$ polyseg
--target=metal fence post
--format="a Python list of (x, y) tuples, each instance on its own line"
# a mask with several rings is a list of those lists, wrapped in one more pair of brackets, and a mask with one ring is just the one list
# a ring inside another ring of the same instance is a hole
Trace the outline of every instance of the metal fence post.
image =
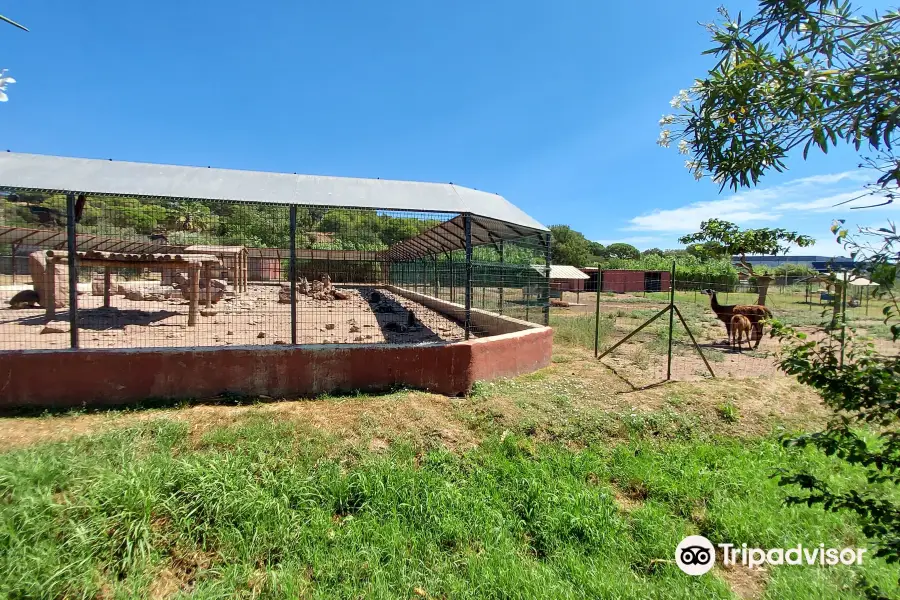
[(672, 354), (673, 344), (674, 313), (675, 287), (675, 274), (676, 264), (674, 260), (671, 267), (670, 282), (669, 324), (668, 337), (668, 350), (667, 373), (667, 381), (671, 379)]
[[(76, 350), (79, 346), (78, 325), (77, 287), (78, 281), (76, 256), (77, 246), (75, 220), (75, 194), (67, 194), (67, 234), (68, 266), (70, 320), (70, 347)], [(48, 263), (47, 267), (55, 270), (55, 264)], [(56, 277), (52, 278), (55, 286)]]
[(291, 344), (297, 345), (297, 308), (296, 285), (297, 281), (296, 272), (296, 237), (297, 209), (296, 205), (291, 205), (289, 213), (290, 226), (290, 247), (289, 270), (291, 300), (290, 304), (291, 314)]
[(847, 320), (846, 315), (846, 308), (847, 304), (846, 299), (849, 286), (849, 277), (846, 269), (843, 269), (843, 284), (841, 287), (841, 338), (840, 361), (839, 365), (843, 368), (845, 355), (846, 331), (846, 324)]
[(500, 272), (500, 281), (498, 305), (498, 311), (500, 315), (503, 315), (504, 294), (504, 287), (505, 283), (504, 279), (506, 274), (504, 263), (504, 243), (502, 239), (499, 243), (500, 265), (501, 263)]
[(543, 321), (545, 326), (549, 326), (550, 322), (550, 297), (551, 253), (551, 235), (549, 232), (544, 239), (545, 247), (545, 288), (543, 307)]
[(472, 258), (471, 221), (471, 215), (467, 213), (464, 217), (465, 243), (465, 258), (466, 262), (465, 269), (465, 339), (470, 339), (471, 321), (472, 271)]
[(595, 328), (595, 336), (594, 353), (596, 359), (599, 353), (599, 336), (600, 302), (600, 298), (602, 275), (601, 265), (598, 263), (597, 283), (596, 292)]

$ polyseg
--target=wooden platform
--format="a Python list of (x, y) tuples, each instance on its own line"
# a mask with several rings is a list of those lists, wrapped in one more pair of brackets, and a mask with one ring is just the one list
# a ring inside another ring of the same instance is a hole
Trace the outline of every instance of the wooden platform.
[[(222, 263), (215, 255), (203, 254), (125, 253), (88, 250), (76, 252), (76, 264), (80, 263), (90, 266), (104, 267), (104, 307), (110, 307), (111, 279), (111, 268), (146, 268), (182, 270), (187, 268), (191, 287), (188, 326), (196, 325), (200, 294), (200, 280), (201, 268), (206, 282), (206, 308), (211, 310), (211, 283), (213, 267), (221, 267)], [(55, 268), (51, 266), (45, 270), (44, 289), (47, 297), (41, 301), (46, 307), (47, 318), (52, 319), (55, 315)], [(67, 263), (69, 258), (69, 251), (47, 250), (46, 254), (48, 265)]]

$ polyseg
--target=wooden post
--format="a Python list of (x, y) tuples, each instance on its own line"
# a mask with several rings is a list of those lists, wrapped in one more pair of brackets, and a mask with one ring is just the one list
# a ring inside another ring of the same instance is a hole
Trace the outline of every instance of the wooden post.
[(205, 263), (203, 267), (204, 271), (204, 276), (206, 284), (205, 305), (208, 311), (211, 307), (211, 297), (212, 299), (211, 282), (212, 277), (211, 275), (212, 271), (209, 263)]
[(192, 263), (189, 268), (189, 272), (191, 291), (188, 318), (188, 326), (196, 326), (200, 292), (199, 284), (200, 280), (200, 267), (196, 263)]
[(45, 268), (43, 280), (43, 292), (45, 297), (41, 297), (40, 301), (44, 304), (46, 312), (46, 316), (48, 320), (54, 320), (56, 308), (55, 305), (56, 301), (55, 297), (56, 281), (56, 263), (47, 257), (45, 264)]
[(111, 267), (108, 266), (104, 268), (104, 307), (108, 309), (111, 305), (110, 299), (111, 291)]

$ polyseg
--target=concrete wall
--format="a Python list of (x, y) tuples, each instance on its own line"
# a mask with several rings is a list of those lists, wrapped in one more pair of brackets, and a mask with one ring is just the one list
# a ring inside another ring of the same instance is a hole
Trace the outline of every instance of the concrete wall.
[(475, 381), (520, 375), (549, 365), (552, 346), (552, 329), (530, 326), (515, 333), (451, 344), (409, 345), (328, 345), (285, 347), (215, 347), (199, 349), (175, 349), (16, 351), (0, 353), (0, 410), (25, 407), (38, 408), (120, 405), (155, 399), (202, 399), (227, 393), (281, 397), (301, 397), (341, 391), (379, 391), (402, 385), (448, 395), (467, 394)]
[[(543, 325), (538, 325), (527, 321), (499, 315), (481, 309), (471, 308), (470, 315), (472, 326), (477, 329), (480, 335), (488, 335), (492, 336), (535, 329), (542, 329)], [(465, 308), (463, 304), (454, 303), (399, 287), (387, 285), (382, 287), (387, 290), (423, 305), (448, 317), (461, 322), (465, 320)]]

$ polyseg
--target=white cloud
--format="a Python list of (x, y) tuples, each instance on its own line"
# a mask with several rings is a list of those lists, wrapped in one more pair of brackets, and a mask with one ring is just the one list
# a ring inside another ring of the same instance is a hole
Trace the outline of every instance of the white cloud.
[(779, 218), (779, 214), (765, 210), (766, 205), (778, 195), (772, 190), (757, 189), (731, 196), (722, 200), (718, 200), (698, 202), (675, 209), (657, 210), (649, 214), (632, 218), (626, 230), (669, 232), (689, 232), (697, 229), (702, 221), (712, 218), (720, 218), (740, 224), (759, 221), (773, 221)]
[(653, 236), (629, 236), (616, 239), (612, 239), (596, 240), (596, 242), (606, 246), (615, 243), (624, 243), (634, 245), (639, 245), (648, 244), (652, 242), (661, 242), (664, 238)]
[[(697, 202), (673, 209), (658, 210), (632, 218), (623, 230), (677, 233), (685, 233), (698, 230), (703, 221), (716, 218), (742, 225), (783, 220), (806, 213), (845, 213), (853, 206), (860, 206), (866, 199), (839, 206), (835, 206), (861, 197), (865, 192), (862, 183), (871, 180), (871, 174), (861, 170), (799, 178), (780, 185), (767, 188), (759, 188), (735, 194), (722, 199)], [(870, 199), (879, 203), (881, 196), (876, 196)]]

